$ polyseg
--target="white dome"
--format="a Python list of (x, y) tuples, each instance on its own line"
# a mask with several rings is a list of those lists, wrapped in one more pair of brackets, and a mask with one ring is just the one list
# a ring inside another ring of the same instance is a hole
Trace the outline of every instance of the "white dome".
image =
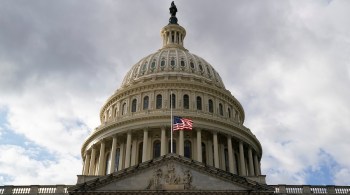
[(156, 52), (145, 57), (135, 64), (131, 69), (126, 75), (123, 81), (121, 88), (124, 88), (128, 86), (144, 80), (151, 77), (158, 77), (164, 75), (187, 75), (191, 77), (196, 78), (200, 81), (204, 80), (205, 82), (216, 86), (220, 88), (225, 88), (221, 78), (218, 73), (211, 65), (202, 58), (187, 51), (187, 50), (176, 47), (163, 48)]

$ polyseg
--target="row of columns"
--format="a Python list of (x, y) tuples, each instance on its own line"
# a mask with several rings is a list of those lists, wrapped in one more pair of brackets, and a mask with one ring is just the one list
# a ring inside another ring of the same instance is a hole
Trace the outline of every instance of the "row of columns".
[[(247, 151), (248, 157), (246, 163), (244, 143), (240, 140), (238, 149), (239, 153), (238, 166), (237, 163), (232, 144), (232, 137), (227, 134), (227, 147), (229, 172), (243, 176), (255, 176), (261, 174), (259, 161), (256, 153), (253, 154), (252, 148), (249, 146)], [(83, 175), (104, 175), (106, 170), (105, 147), (105, 141), (100, 141), (100, 149), (99, 153), (98, 164), (95, 165), (96, 154), (97, 152), (96, 147), (92, 147), (91, 152), (86, 154), (84, 164)], [(132, 144), (132, 135), (131, 131), (127, 131), (126, 144), (121, 144), (120, 147), (118, 170), (136, 165), (137, 142), (136, 138)], [(212, 159), (212, 154), (214, 159), (214, 165), (216, 168), (220, 168), (219, 149), (218, 136), (217, 132), (213, 132), (213, 146), (207, 145), (209, 158)], [(192, 158), (196, 158), (197, 161), (202, 162), (203, 158), (202, 153), (202, 134), (201, 129), (196, 129), (196, 143), (197, 153), (195, 157), (193, 154)], [(116, 168), (115, 166), (117, 143), (117, 138), (115, 134), (113, 137), (111, 149), (111, 156), (109, 173), (113, 173)], [(148, 152), (148, 146), (149, 138), (147, 128), (143, 132), (142, 158), (142, 162), (149, 160)], [(161, 138), (160, 155), (162, 156), (167, 154), (166, 145), (168, 143), (166, 137), (166, 130), (163, 126), (161, 129)], [(184, 131), (179, 131), (179, 149), (178, 154), (184, 157)], [(211, 153), (210, 148), (213, 148), (213, 154)], [(125, 156), (122, 154), (125, 149)], [(240, 173), (236, 173), (238, 169)]]

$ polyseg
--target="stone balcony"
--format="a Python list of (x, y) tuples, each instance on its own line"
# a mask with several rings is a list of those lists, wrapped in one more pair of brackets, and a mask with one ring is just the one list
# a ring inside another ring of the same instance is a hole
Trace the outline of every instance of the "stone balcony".
[[(350, 186), (345, 186), (323, 185), (285, 185), (281, 184), (279, 185), (268, 185), (275, 189), (275, 194), (291, 194), (295, 195), (300, 194), (322, 194), (320, 195), (327, 194), (350, 194)], [(23, 194), (34, 195), (50, 195), (55, 194), (59, 195), (60, 194), (65, 195), (69, 193), (67, 189), (74, 185), (39, 185), (21, 186), (17, 186), (7, 185), (5, 186), (0, 186), (0, 195), (18, 195)]]

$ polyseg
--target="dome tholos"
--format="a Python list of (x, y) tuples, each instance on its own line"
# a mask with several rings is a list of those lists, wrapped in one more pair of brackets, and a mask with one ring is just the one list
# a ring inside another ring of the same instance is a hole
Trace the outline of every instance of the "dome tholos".
[[(81, 150), (84, 161), (83, 175), (104, 175), (125, 169), (170, 153), (171, 143), (173, 143), (174, 153), (199, 162), (208, 166), (212, 166), (241, 176), (260, 177), (260, 161), (262, 154), (262, 149), (258, 140), (249, 129), (244, 126), (244, 110), (239, 102), (225, 87), (219, 74), (209, 63), (199, 56), (192, 54), (184, 47), (185, 29), (177, 24), (177, 19), (172, 16), (169, 24), (161, 29), (161, 35), (164, 44), (161, 49), (143, 58), (133, 66), (124, 78), (121, 87), (105, 102), (100, 111), (101, 125), (95, 129), (84, 143)], [(170, 131), (171, 115), (185, 117), (193, 120), (193, 131)]]

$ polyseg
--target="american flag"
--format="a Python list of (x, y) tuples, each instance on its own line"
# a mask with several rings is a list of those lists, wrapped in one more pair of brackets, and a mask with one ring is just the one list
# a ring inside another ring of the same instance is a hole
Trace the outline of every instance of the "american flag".
[(174, 116), (173, 127), (173, 129), (174, 131), (179, 130), (192, 130), (192, 126), (193, 122), (191, 119), (179, 117), (180, 116)]

